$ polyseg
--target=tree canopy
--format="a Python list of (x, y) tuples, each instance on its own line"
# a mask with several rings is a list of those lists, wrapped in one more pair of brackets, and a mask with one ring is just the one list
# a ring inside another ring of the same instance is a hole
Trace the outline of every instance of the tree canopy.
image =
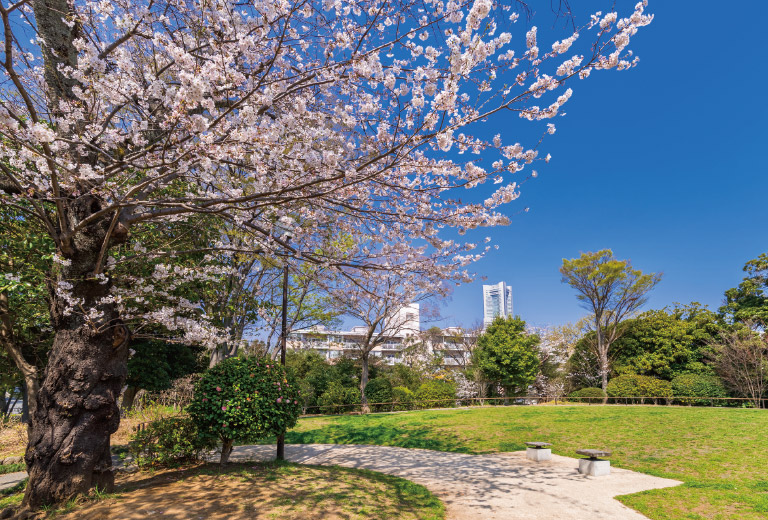
[(562, 275), (562, 282), (567, 283), (577, 291), (577, 298), (590, 313), (593, 326), (597, 361), (603, 390), (607, 387), (610, 370), (610, 353), (612, 344), (621, 336), (623, 329), (620, 324), (640, 308), (647, 301), (647, 294), (661, 279), (661, 274), (654, 273), (646, 274), (632, 267), (630, 260), (617, 260), (609, 248), (595, 252), (587, 252), (574, 259), (564, 259), (560, 271)]
[(540, 360), (537, 348), (540, 342), (539, 336), (527, 333), (525, 322), (518, 317), (497, 317), (478, 339), (478, 345), (475, 351), (475, 364), (487, 380), (499, 384), (509, 392), (516, 393), (525, 392), (530, 384), (534, 382), (540, 366)]
[(758, 323), (764, 326), (768, 323), (768, 253), (762, 253), (758, 258), (748, 261), (742, 269), (748, 274), (737, 287), (729, 289), (725, 292), (725, 303), (720, 309), (720, 313), (730, 320), (743, 323), (750, 322)]

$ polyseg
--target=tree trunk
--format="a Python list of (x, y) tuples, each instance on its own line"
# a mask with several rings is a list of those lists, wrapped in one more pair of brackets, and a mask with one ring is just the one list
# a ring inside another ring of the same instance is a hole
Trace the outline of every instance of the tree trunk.
[(487, 396), (488, 384), (486, 381), (482, 381), (478, 383), (479, 391), (480, 402), (481, 406), (485, 405), (485, 397)]
[(22, 398), (22, 405), (21, 422), (25, 424), (29, 424), (29, 401), (27, 387), (26, 383), (23, 383), (21, 388)]
[(133, 409), (135, 398), (139, 389), (133, 386), (128, 386), (123, 393), (122, 400), (121, 409), (123, 416), (128, 412), (129, 412)]
[[(80, 320), (58, 317), (54, 342), (44, 380), (40, 390), (37, 409), (32, 426), (26, 456), (30, 481), (23, 501), (26, 506), (35, 508), (63, 502), (96, 486), (104, 490), (111, 490), (114, 484), (110, 451), (110, 435), (118, 429), (119, 411), (116, 403), (127, 373), (127, 334), (124, 326), (117, 324), (99, 331), (83, 323), (77, 325), (73, 322)], [(116, 312), (112, 307), (112, 322), (116, 321)]]
[(605, 338), (602, 329), (599, 316), (596, 316), (596, 327), (597, 345), (598, 361), (600, 365), (601, 388), (602, 388), (604, 395), (603, 400), (603, 404), (607, 404), (607, 389), (609, 370), (608, 349), (608, 345), (605, 344)]
[(368, 382), (369, 364), (369, 352), (364, 352), (361, 359), (362, 363), (362, 367), (360, 387), (361, 391), (361, 411), (365, 414), (370, 413), (370, 408), (368, 404), (367, 398), (365, 394), (365, 390)]
[[(94, 487), (110, 491), (114, 483), (110, 451), (110, 435), (117, 430), (119, 423), (117, 401), (127, 375), (128, 349), (130, 334), (119, 318), (116, 306), (110, 299), (110, 279), (93, 277), (101, 258), (102, 243), (106, 238), (111, 218), (107, 216), (74, 236), (67, 250), (58, 253), (65, 258), (63, 265), (54, 267), (51, 277), (51, 320), (55, 335), (33, 417), (25, 458), (30, 478), (22, 505), (32, 509), (64, 502)], [(67, 214), (76, 223), (100, 208), (99, 200), (87, 195), (69, 203)]]
[(220, 463), (222, 465), (227, 463), (233, 449), (233, 439), (225, 439), (222, 444)]
[(224, 354), (223, 349), (225, 347), (217, 347), (211, 351), (211, 354), (208, 368), (212, 368), (221, 362), (224, 358)]
[(38, 372), (36, 367), (25, 359), (21, 350), (18, 345), (14, 342), (10, 310), (8, 306), (7, 294), (4, 291), (0, 293), (0, 341), (9, 355), (13, 360), (15, 364), (24, 377), (24, 388), (25, 406), (24, 411), (28, 417), (22, 419), (29, 424), (28, 419), (30, 416), (34, 417), (37, 403), (37, 398), (39, 391), (39, 385)]

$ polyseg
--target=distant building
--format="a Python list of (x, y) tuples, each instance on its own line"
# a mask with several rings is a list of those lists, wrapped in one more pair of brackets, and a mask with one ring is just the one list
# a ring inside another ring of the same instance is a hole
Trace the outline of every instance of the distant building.
[[(364, 326), (356, 326), (347, 331), (329, 330), (322, 326), (318, 326), (307, 329), (297, 330), (288, 335), (287, 347), (296, 349), (311, 348), (331, 360), (344, 356), (354, 356), (357, 352), (364, 339), (368, 329)], [(394, 321), (398, 324), (397, 329), (385, 342), (379, 345), (371, 351), (371, 357), (381, 357), (387, 364), (393, 364), (402, 360), (402, 350), (408, 345), (417, 341), (420, 333), (420, 311), (418, 303), (412, 303), (399, 310)]]
[(503, 282), (493, 285), (483, 285), (484, 321), (484, 327), (488, 327), (497, 316), (505, 317), (513, 316), (512, 287)]
[[(388, 365), (404, 362), (404, 348), (421, 342), (426, 348), (425, 355), (440, 354), (443, 366), (448, 367), (464, 366), (469, 361), (469, 353), (462, 345), (464, 337), (461, 328), (451, 327), (439, 330), (439, 334), (430, 334), (428, 338), (420, 329), (420, 319), (419, 304), (413, 303), (398, 311), (396, 321), (401, 325), (397, 333), (390, 336), (386, 340), (371, 351), (371, 357), (380, 358)], [(312, 349), (332, 361), (345, 356), (355, 357), (367, 331), (365, 326), (356, 326), (347, 331), (329, 330), (322, 326), (294, 331), (288, 335), (287, 347), (293, 349)]]

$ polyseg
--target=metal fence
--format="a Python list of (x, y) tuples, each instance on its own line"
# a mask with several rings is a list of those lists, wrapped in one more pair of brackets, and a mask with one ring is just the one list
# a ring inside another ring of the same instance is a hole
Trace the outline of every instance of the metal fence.
[[(645, 397), (641, 396), (621, 397), (572, 397), (550, 396), (526, 396), (522, 397), (459, 398), (420, 400), (409, 402), (398, 401), (367, 404), (371, 412), (391, 412), (430, 409), (538, 405), (582, 405), (598, 406), (602, 405), (623, 406), (633, 405), (680, 406), (747, 408), (768, 408), (768, 399), (757, 400), (746, 398), (686, 397), (682, 396), (668, 397)], [(362, 405), (359, 403), (306, 406), (303, 410), (303, 416), (330, 415), (353, 415), (362, 413)]]

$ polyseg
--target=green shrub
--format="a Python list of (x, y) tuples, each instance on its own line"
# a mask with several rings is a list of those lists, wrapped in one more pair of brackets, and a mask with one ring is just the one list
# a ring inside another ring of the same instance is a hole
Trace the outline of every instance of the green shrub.
[(709, 399), (691, 399), (694, 398), (718, 398), (727, 397), (727, 391), (722, 382), (718, 376), (694, 374), (684, 374), (676, 377), (671, 382), (673, 393), (677, 401), (682, 404), (708, 406), (722, 404), (725, 402)]
[(168, 417), (155, 420), (147, 424), (145, 428), (137, 431), (131, 436), (128, 446), (128, 451), (133, 457), (137, 465), (141, 468), (156, 466), (172, 466), (199, 460), (203, 452), (214, 447), (215, 443), (210, 440), (203, 439), (198, 433), (197, 427), (189, 417)]
[(270, 358), (229, 358), (204, 373), (195, 390), (195, 395), (188, 412), (197, 426), (201, 436), (207, 439), (219, 439), (222, 443), (222, 463), (227, 461), (234, 441), (249, 443), (281, 433), (295, 425), (302, 408), (300, 392), (293, 376), (286, 371), (284, 367), (275, 364)]
[(658, 404), (659, 399), (669, 400), (673, 395), (671, 383), (668, 381), (648, 376), (636, 376), (638, 380), (637, 383), (637, 388), (643, 402), (644, 398), (648, 397), (653, 399), (654, 404)]
[(608, 383), (606, 391), (609, 397), (614, 398), (620, 402), (637, 402), (644, 403), (646, 398), (651, 398), (655, 405), (660, 398), (667, 399), (672, 397), (672, 385), (667, 381), (652, 377), (633, 374), (625, 374), (612, 379)]
[(392, 407), (393, 411), (413, 410), (415, 399), (415, 394), (408, 387), (398, 386), (392, 389), (392, 400), (394, 404)]
[(574, 402), (601, 403), (606, 396), (606, 393), (600, 388), (590, 387), (580, 389), (569, 394), (568, 398), (579, 398), (577, 399), (573, 399)]
[(456, 390), (454, 385), (448, 382), (439, 380), (432, 380), (422, 384), (415, 393), (415, 398), (419, 406), (425, 408), (433, 408), (452, 407), (456, 396)]
[(320, 398), (320, 407), (321, 413), (334, 414), (348, 413), (357, 409), (360, 402), (360, 391), (356, 388), (343, 386), (337, 381), (332, 381)]
[[(369, 403), (390, 403), (392, 400), (392, 387), (390, 381), (384, 378), (379, 377), (370, 380), (366, 386), (365, 393)], [(373, 404), (371, 408), (372, 411), (388, 411), (392, 406), (388, 404), (381, 404), (377, 405)]]

